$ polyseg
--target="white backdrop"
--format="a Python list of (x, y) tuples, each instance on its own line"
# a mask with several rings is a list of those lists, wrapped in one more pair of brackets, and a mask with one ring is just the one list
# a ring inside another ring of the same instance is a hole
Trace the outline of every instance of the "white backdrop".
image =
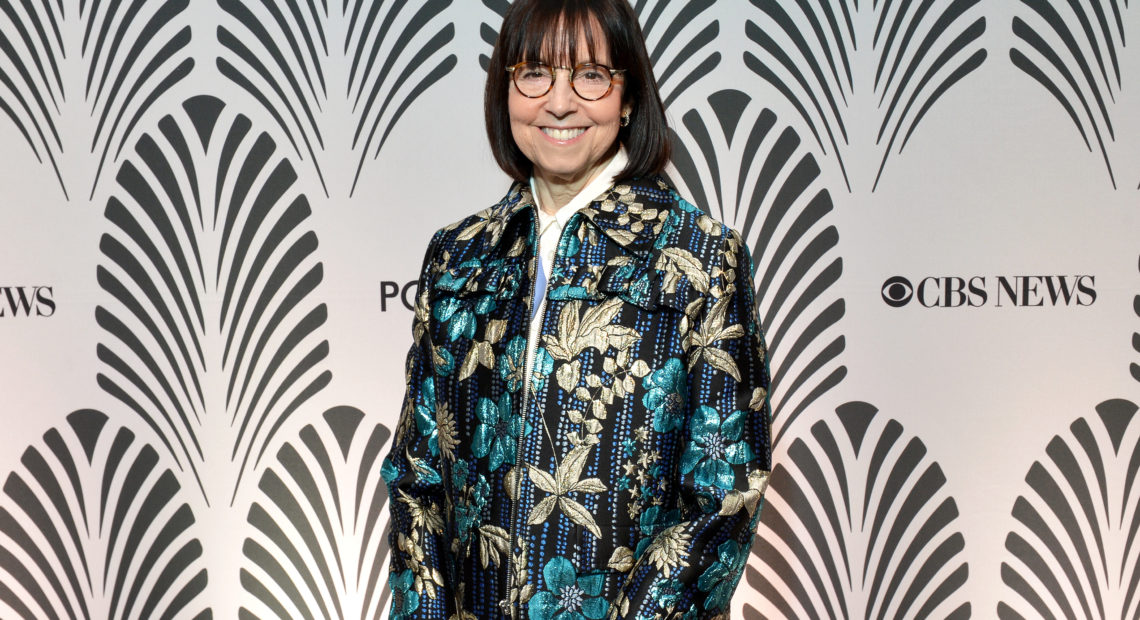
[[(387, 606), (385, 504), (377, 461), (398, 415), (411, 314), (391, 292), (414, 279), (433, 230), (496, 201), (508, 185), (486, 150), (481, 107), (483, 68), (505, 1), (93, 3), (60, 0), (32, 4), (0, 2), (0, 234), (0, 384), (5, 432), (0, 440), (0, 617), (378, 617)], [(1140, 8), (1125, 2), (779, 2), (760, 0), (637, 0), (676, 137), (674, 180), (691, 200), (743, 232), (756, 257), (761, 311), (771, 346), (777, 460), (754, 553), (733, 605), (741, 617), (1138, 617), (1140, 613), (1140, 240)]]

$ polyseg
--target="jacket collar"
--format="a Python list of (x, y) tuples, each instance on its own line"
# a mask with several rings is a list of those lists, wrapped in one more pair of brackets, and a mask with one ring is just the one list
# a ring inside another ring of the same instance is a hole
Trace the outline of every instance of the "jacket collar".
[[(658, 176), (616, 184), (578, 211), (602, 233), (625, 250), (641, 258), (648, 258), (676, 199), (675, 191)], [(535, 217), (536, 206), (529, 184), (516, 181), (501, 202), (490, 210), (483, 233), (485, 251), (489, 251), (501, 242), (505, 231), (513, 226), (524, 226)], [(527, 222), (516, 220), (525, 214)]]

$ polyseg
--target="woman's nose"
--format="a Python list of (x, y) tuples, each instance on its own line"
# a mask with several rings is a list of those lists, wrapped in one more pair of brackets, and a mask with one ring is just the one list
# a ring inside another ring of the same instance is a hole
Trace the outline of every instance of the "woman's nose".
[(546, 107), (550, 113), (558, 117), (562, 117), (576, 110), (577, 98), (570, 80), (570, 71), (565, 69), (555, 69), (555, 77), (553, 86), (548, 95)]

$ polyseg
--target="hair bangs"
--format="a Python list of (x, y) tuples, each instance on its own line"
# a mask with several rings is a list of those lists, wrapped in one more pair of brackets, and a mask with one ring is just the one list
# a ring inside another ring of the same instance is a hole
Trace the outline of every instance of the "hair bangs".
[[(597, 63), (601, 52), (606, 53), (605, 37), (598, 19), (590, 10), (586, 2), (538, 2), (522, 20), (521, 27), (505, 51), (506, 63), (511, 64), (527, 61), (532, 62), (541, 62), (557, 66), (571, 66), (583, 62)], [(586, 49), (578, 49), (584, 41)]]

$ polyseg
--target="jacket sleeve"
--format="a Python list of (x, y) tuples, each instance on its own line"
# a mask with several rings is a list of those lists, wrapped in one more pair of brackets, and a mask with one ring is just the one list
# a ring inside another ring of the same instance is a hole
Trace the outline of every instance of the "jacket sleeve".
[(765, 346), (756, 308), (749, 253), (737, 233), (726, 228), (719, 264), (710, 265), (710, 294), (692, 307), (686, 344), (688, 368), (689, 418), (681, 432), (681, 459), (676, 468), (681, 498), (679, 509), (657, 520), (652, 529), (655, 535), (644, 540), (636, 552), (636, 564), (623, 597), (612, 611), (612, 617), (682, 619), (729, 617), (731, 599), (747, 563), (771, 464), (770, 418), (768, 400), (769, 377)]
[(441, 463), (434, 432), (435, 393), (430, 328), (429, 271), (438, 235), (429, 246), (418, 283), (413, 326), (413, 343), (406, 359), (406, 391), (391, 448), (382, 465), (382, 476), (388, 487), (390, 520), (389, 542), (391, 551), (388, 585), (393, 593), (389, 617), (394, 619), (417, 618), (445, 618), (450, 597), (443, 574), (447, 550), (442, 517), (445, 505)]

